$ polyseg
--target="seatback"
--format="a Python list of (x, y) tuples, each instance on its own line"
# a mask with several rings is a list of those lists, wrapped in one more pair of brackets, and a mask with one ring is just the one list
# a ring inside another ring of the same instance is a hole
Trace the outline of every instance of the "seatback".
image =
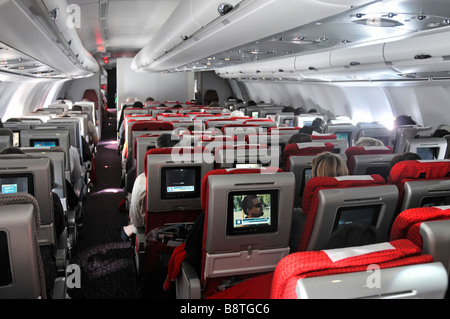
[(263, 144), (240, 144), (236, 145), (224, 145), (216, 148), (214, 156), (215, 168), (237, 168), (264, 167), (273, 166), (278, 167), (279, 159), (279, 150), (277, 146), (270, 147)]
[(245, 124), (241, 123), (243, 124), (231, 124), (225, 125), (221, 128), (222, 134), (227, 135), (236, 136), (238, 141), (244, 141), (246, 135), (258, 133), (262, 133), (264, 131), (258, 125), (254, 124)]
[(417, 135), (422, 134), (431, 135), (431, 127), (423, 127), (416, 125), (406, 125), (400, 126), (395, 128), (393, 132), (393, 145), (394, 153), (401, 153), (406, 152), (406, 144), (408, 139), (414, 139)]
[(158, 227), (165, 223), (172, 222), (193, 221), (192, 216), (197, 216), (201, 210), (200, 198), (201, 182), (202, 177), (209, 171), (213, 169), (213, 161), (203, 161), (204, 147), (174, 147), (172, 148), (157, 148), (149, 150), (145, 155), (146, 179), (147, 179), (146, 200), (147, 215), (146, 228), (148, 230)]
[(52, 160), (53, 168), (54, 182), (52, 190), (54, 192), (60, 197), (63, 207), (67, 210), (66, 198), (67, 200), (67, 193), (65, 175), (65, 164), (66, 160), (65, 154), (62, 148), (58, 147), (52, 147), (48, 148), (44, 148), (40, 149), (36, 148), (20, 148), (28, 155), (39, 157), (45, 156)]
[(382, 238), (388, 238), (390, 227), (393, 221), (398, 195), (398, 191), (394, 185), (388, 185), (380, 175), (372, 175), (331, 177), (315, 177), (310, 179), (304, 189), (302, 206), (306, 219), (297, 251), (321, 250), (327, 245), (332, 233), (342, 225), (354, 223), (359, 223), (365, 226), (372, 226), (376, 228)]
[(313, 142), (317, 142), (330, 143), (334, 145), (333, 152), (334, 153), (339, 155), (343, 158), (346, 163), (347, 161), (347, 157), (345, 151), (347, 150), (348, 146), (348, 141), (345, 139), (338, 139), (336, 135), (334, 134), (327, 133), (321, 134), (313, 132), (313, 134), (311, 134), (311, 138)]
[(140, 174), (145, 172), (145, 154), (151, 149), (156, 148), (157, 139), (161, 135), (155, 134), (144, 135), (138, 136), (135, 140), (135, 145), (133, 151), (135, 156), (136, 176), (140, 175)]
[(312, 176), (311, 175), (312, 164), (311, 163), (313, 159), (317, 155), (313, 155), (309, 156), (291, 156), (289, 160), (289, 171), (294, 173), (296, 182), (295, 188), (295, 192), (294, 207), (301, 207), (304, 190), (306, 184)]
[(354, 145), (355, 136), (357, 129), (356, 125), (345, 123), (341, 123), (343, 124), (326, 124), (324, 128), (323, 133), (330, 133), (335, 134), (338, 139), (345, 139), (348, 141), (348, 145), (349, 147)]
[(53, 179), (52, 172), (52, 166), (50, 158), (42, 157), (35, 157), (19, 154), (12, 155), (0, 155), (0, 165), (1, 191), (3, 194), (10, 193), (28, 193), (35, 197), (39, 205), (40, 211), (40, 244), (48, 244), (55, 245), (56, 241), (55, 236), (53, 208), (53, 199), (51, 195), (52, 183)]
[(391, 161), (397, 154), (381, 154), (379, 155), (355, 155), (352, 160), (353, 164), (352, 172), (348, 172), (352, 175), (366, 175), (379, 174), (387, 180), (390, 172)]
[[(202, 207), (205, 214), (202, 245), (202, 264), (201, 281), (205, 288), (210, 279), (227, 277), (239, 275), (250, 275), (274, 270), (278, 261), (289, 253), (289, 248), (288, 244), (292, 217), (294, 189), (294, 177), (292, 173), (286, 173), (274, 167), (258, 169), (238, 169), (230, 170), (220, 169), (211, 171), (205, 175), (202, 181)], [(261, 205), (263, 216), (244, 218), (243, 204), (247, 195), (255, 195)]]
[(57, 146), (61, 147), (64, 151), (67, 160), (65, 169), (67, 178), (67, 172), (70, 172), (70, 144), (69, 133), (67, 130), (57, 129), (41, 129), (37, 130), (22, 130), (20, 136), (20, 143), (21, 147), (52, 147)]
[(353, 146), (346, 149), (345, 153), (347, 157), (347, 165), (349, 172), (349, 174), (354, 175), (355, 160), (354, 159), (355, 156), (372, 155), (389, 154), (393, 154), (393, 150), (392, 147), (388, 146), (375, 146), (365, 147)]
[(422, 254), (421, 249), (408, 240), (402, 239), (379, 244), (346, 248), (293, 253), (284, 258), (278, 263), (273, 276), (271, 294), (271, 299), (343, 299), (366, 298), (426, 298), (435, 299), (444, 297), (447, 286), (448, 276), (441, 263), (434, 262), (431, 255)]
[(0, 128), (0, 150), (1, 150), (8, 147), (13, 146), (13, 131), (10, 129), (4, 128)]
[(0, 194), (0, 271), (0, 299), (30, 299), (47, 298), (46, 289), (45, 274), (39, 247), (40, 217), (39, 210), (39, 206), (35, 198), (29, 194), (21, 193), (14, 194)]
[(450, 206), (435, 206), (429, 207), (410, 208), (400, 213), (394, 221), (391, 232), (391, 240), (404, 239), (410, 240), (419, 247), (422, 248), (423, 252), (432, 255), (436, 261), (441, 262), (444, 266), (448, 273), (450, 273), (450, 250), (448, 249), (450, 242)]
[(354, 140), (357, 141), (361, 138), (364, 137), (369, 137), (377, 139), (383, 142), (384, 145), (392, 147), (393, 143), (392, 141), (393, 137), (393, 132), (387, 128), (383, 126), (379, 125), (378, 127), (361, 127), (356, 131)]
[(290, 170), (290, 163), (289, 161), (291, 156), (306, 156), (317, 155), (321, 153), (327, 151), (333, 153), (334, 145), (330, 143), (316, 142), (307, 142), (305, 143), (292, 143), (285, 146), (283, 154), (284, 166), (285, 170), (288, 171)]
[(405, 152), (410, 152), (418, 154), (423, 160), (444, 159), (446, 158), (447, 150), (447, 143), (448, 145), (447, 139), (443, 137), (439, 138), (432, 138), (426, 137), (428, 138), (421, 138), (407, 139), (406, 141)]
[(400, 162), (394, 165), (391, 170), (388, 178), (388, 182), (397, 186), (399, 193), (399, 212), (414, 207), (443, 205), (450, 204), (450, 193), (449, 189), (450, 181), (450, 160), (409, 160)]
[(244, 124), (255, 124), (259, 126), (265, 130), (269, 130), (267, 129), (272, 128), (278, 127), (278, 123), (270, 119), (261, 119), (253, 118), (255, 119), (251, 119), (244, 121)]
[(313, 121), (318, 117), (322, 119), (323, 119), (323, 116), (307, 114), (301, 114), (303, 115), (299, 115), (295, 116), (294, 125), (300, 127), (311, 126)]
[(300, 125), (295, 125), (294, 122), (295, 117), (294, 113), (279, 113), (281, 114), (277, 114), (275, 118), (275, 122), (280, 126), (294, 127)]

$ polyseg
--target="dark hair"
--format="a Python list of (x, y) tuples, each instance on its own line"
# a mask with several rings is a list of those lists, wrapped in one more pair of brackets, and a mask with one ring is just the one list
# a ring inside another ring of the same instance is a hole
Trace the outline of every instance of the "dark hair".
[(11, 146), (12, 147), (7, 147), (1, 150), (0, 153), (1, 155), (8, 154), (25, 154), (19, 147)]
[(403, 153), (395, 155), (390, 162), (390, 170), (396, 164), (402, 161), (411, 160), (421, 160), (422, 158), (418, 154), (411, 152), (405, 152), (407, 153)]
[(384, 240), (375, 227), (371, 226), (367, 227), (357, 223), (343, 225), (333, 232), (327, 244), (325, 249), (331, 249), (367, 245), (374, 244), (382, 242)]
[(294, 113), (294, 108), (289, 106), (285, 106), (287, 107), (283, 107), (282, 112), (283, 113)]
[(304, 107), (301, 107), (294, 109), (294, 115), (298, 115), (307, 113), (306, 112), (306, 109)]
[(296, 133), (291, 136), (288, 141), (287, 144), (296, 143), (312, 142), (312, 139), (310, 135), (305, 133)]
[(443, 137), (447, 135), (450, 135), (450, 132), (448, 130), (444, 129), (436, 129), (436, 130), (432, 135), (432, 137)]
[(245, 196), (241, 204), (243, 210), (245, 215), (248, 215), (247, 210), (248, 209), (252, 209), (253, 207), (253, 199), (257, 198), (257, 196), (253, 194), (252, 194)]
[(73, 111), (81, 111), (83, 110), (82, 106), (78, 105), (73, 105), (71, 109)]
[(176, 140), (172, 140), (172, 135), (168, 133), (163, 133), (165, 134), (161, 134), (157, 139), (157, 146), (158, 148), (173, 147), (180, 141)]
[(325, 123), (321, 118), (315, 118), (313, 121), (311, 127), (312, 125), (313, 130), (319, 133), (322, 133), (323, 131), (323, 127)]
[(250, 100), (247, 102), (247, 106), (257, 106), (256, 102), (252, 100)]
[(412, 116), (404, 115), (400, 115), (396, 117), (394, 121), (394, 126), (396, 127), (406, 125), (414, 125), (418, 124), (410, 117)]
[(144, 106), (142, 102), (138, 101), (136, 101), (135, 103), (134, 101), (133, 108), (143, 108)]
[(317, 110), (313, 108), (309, 110), (308, 113), (317, 113)]
[(146, 101), (151, 102), (151, 101), (155, 101), (154, 98), (150, 97), (148, 97), (147, 96)]
[(311, 135), (314, 130), (313, 130), (312, 126), (305, 126), (301, 128), (298, 133), (305, 133), (309, 135)]

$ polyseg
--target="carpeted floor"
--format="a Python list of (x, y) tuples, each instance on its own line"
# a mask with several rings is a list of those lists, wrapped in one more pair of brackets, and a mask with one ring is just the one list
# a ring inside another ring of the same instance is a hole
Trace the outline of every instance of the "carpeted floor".
[(124, 198), (124, 193), (120, 186), (121, 171), (120, 156), (117, 151), (116, 132), (116, 117), (115, 108), (107, 112), (103, 127), (102, 138), (98, 145), (95, 160), (97, 179), (87, 199), (84, 200), (81, 222), (84, 223), (72, 255), (72, 264), (77, 264), (81, 270), (81, 288), (69, 289), (68, 293), (72, 299), (127, 299), (136, 298), (136, 281), (134, 269), (132, 248), (130, 242), (122, 242), (119, 233), (119, 229), (128, 223), (128, 214), (118, 211), (119, 202)]

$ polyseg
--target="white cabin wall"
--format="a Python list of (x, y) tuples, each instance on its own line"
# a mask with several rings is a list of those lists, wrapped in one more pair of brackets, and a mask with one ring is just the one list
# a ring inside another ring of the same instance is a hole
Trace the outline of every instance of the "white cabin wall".
[(101, 99), (100, 88), (100, 73), (97, 73), (92, 76), (87, 78), (76, 79), (67, 84), (63, 95), (68, 99), (74, 102), (78, 102), (82, 100), (84, 93), (87, 89), (92, 89), (96, 90), (98, 98)]
[(175, 100), (182, 102), (191, 100), (194, 95), (194, 72), (178, 73), (164, 73), (136, 72), (131, 69), (131, 58), (119, 58), (117, 61), (117, 87), (118, 103), (125, 101), (130, 96), (144, 102), (147, 97), (152, 97), (156, 100), (160, 101)]
[(220, 77), (213, 71), (202, 71), (201, 74), (201, 81), (202, 101), (204, 101), (205, 93), (209, 90), (216, 90), (219, 100), (218, 102), (222, 106), (229, 96), (234, 95), (232, 90), (229, 84), (228, 85), (228, 81)]

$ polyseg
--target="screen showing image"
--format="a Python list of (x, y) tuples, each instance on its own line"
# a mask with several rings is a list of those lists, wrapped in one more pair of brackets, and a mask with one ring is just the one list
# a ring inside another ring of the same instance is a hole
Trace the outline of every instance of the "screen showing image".
[(335, 132), (334, 134), (336, 135), (337, 139), (343, 140), (347, 140), (349, 146), (350, 145), (351, 145), (349, 137), (351, 135), (347, 132)]
[(34, 140), (30, 140), (30, 145), (33, 147), (52, 147), (59, 146), (58, 140), (56, 139), (32, 139)]
[(283, 124), (287, 125), (289, 127), (293, 127), (293, 121), (295, 120), (291, 119), (284, 119)]
[(22, 174), (18, 174), (10, 175), (5, 174), (0, 175), (0, 188), (1, 194), (10, 194), (19, 192), (28, 193), (34, 195), (33, 183), (33, 179), (31, 173), (26, 173)]
[(259, 112), (260, 111), (252, 111), (251, 113), (251, 117), (256, 118), (258, 118)]
[(263, 191), (230, 192), (228, 199), (227, 228), (227, 235), (273, 232), (277, 230), (278, 204), (278, 191)]
[(416, 153), (424, 160), (430, 160), (437, 159), (439, 151), (439, 148), (435, 147), (431, 148), (417, 148)]
[(200, 196), (200, 167), (176, 167), (172, 168), (166, 167), (162, 169), (162, 176), (161, 199), (187, 198), (194, 198)]
[(276, 118), (277, 113), (276, 115), (276, 113), (270, 114), (271, 113), (267, 113), (265, 117), (269, 119), (275, 120)]
[(304, 121), (303, 124), (303, 126), (312, 126), (312, 121)]
[(381, 205), (370, 205), (372, 206), (367, 206), (349, 207), (339, 208), (337, 214), (333, 229), (333, 231), (337, 229), (342, 226), (355, 223), (358, 223), (363, 226), (367, 227), (372, 226), (376, 226), (381, 207)]

